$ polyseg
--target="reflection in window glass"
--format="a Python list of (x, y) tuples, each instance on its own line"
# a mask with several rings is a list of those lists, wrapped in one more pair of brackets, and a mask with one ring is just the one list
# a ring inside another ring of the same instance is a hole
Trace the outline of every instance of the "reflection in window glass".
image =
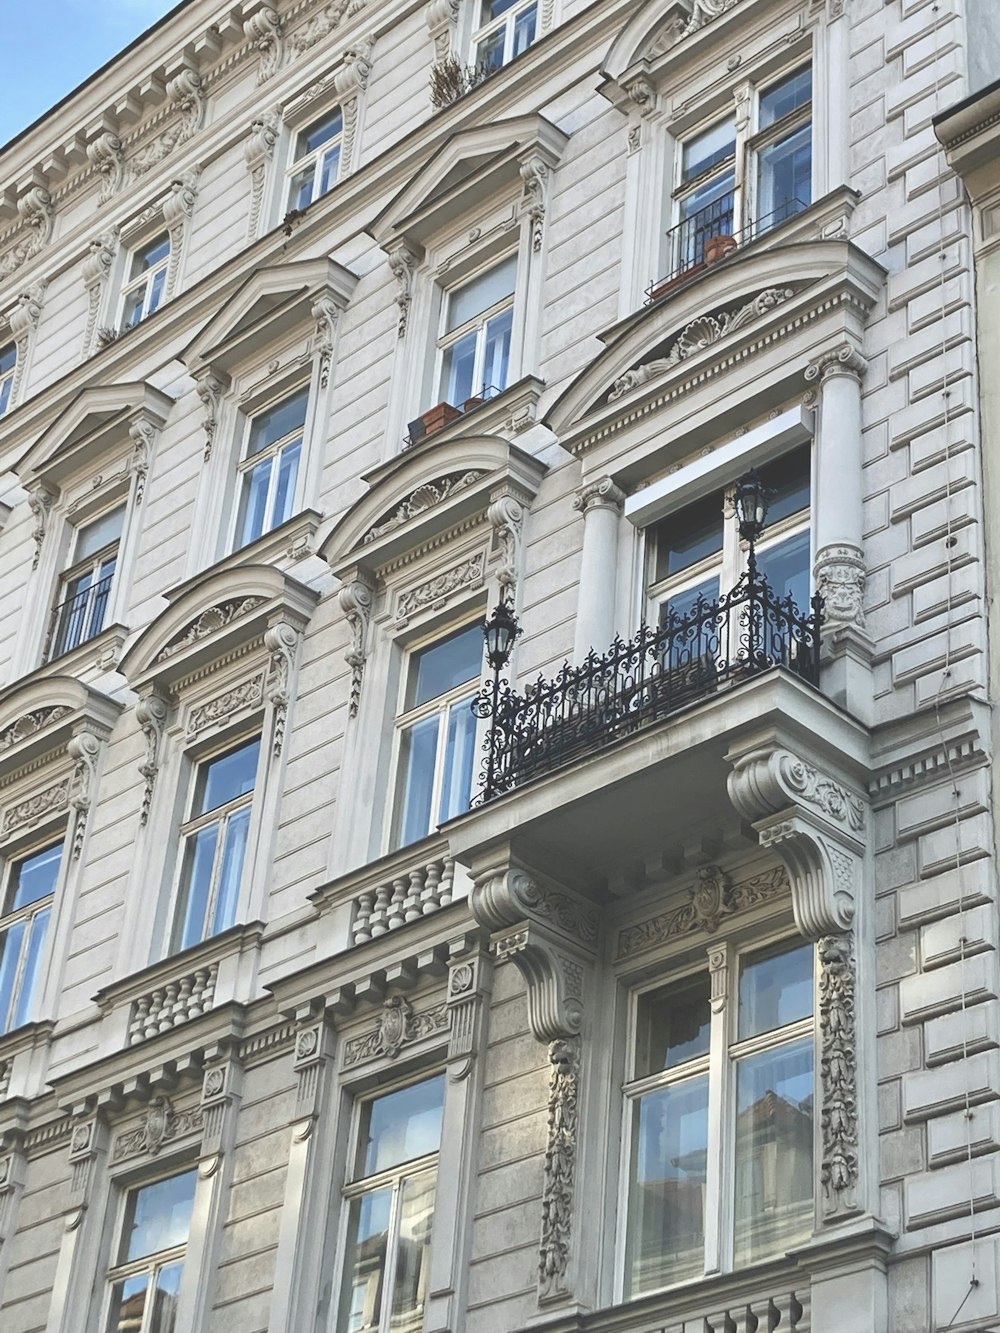
[(63, 844), (59, 843), (13, 862), (9, 865), (0, 908), (0, 1033), (11, 1031), (29, 1021), (35, 1016), (48, 928), (61, 862)]

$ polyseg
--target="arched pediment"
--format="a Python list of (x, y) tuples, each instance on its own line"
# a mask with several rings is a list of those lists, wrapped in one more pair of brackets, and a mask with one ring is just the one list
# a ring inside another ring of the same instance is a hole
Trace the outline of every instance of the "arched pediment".
[(266, 628), (281, 619), (301, 628), (307, 623), (319, 595), (284, 572), (269, 566), (248, 564), (200, 576), (170, 593), (170, 603), (138, 637), (124, 656), (119, 669), (136, 691), (155, 685), (168, 691), (180, 680), (240, 651), (263, 637)]
[(484, 512), (498, 490), (513, 494), (526, 505), (534, 496), (546, 468), (539, 461), (502, 438), (484, 435), (460, 437), (443, 445), (406, 452), (363, 477), (370, 489), (339, 519), (319, 550), (336, 574), (359, 564), (376, 572), (404, 552), (461, 523), (477, 512)]
[(117, 434), (129, 442), (129, 428), (142, 418), (155, 429), (162, 427), (174, 402), (170, 397), (144, 381), (89, 386), (74, 398), (67, 409), (42, 434), (15, 464), (14, 469), (24, 485), (29, 487), (42, 478), (48, 483), (58, 485), (66, 477), (86, 466), (105, 451), (110, 437)]
[(381, 247), (389, 249), (404, 239), (416, 246), (451, 217), (480, 200), (485, 204), (507, 187), (520, 187), (521, 162), (535, 155), (548, 167), (554, 167), (560, 159), (569, 136), (538, 113), (471, 127), (449, 137), (367, 229)]
[(0, 693), (0, 765), (10, 773), (46, 753), (64, 748), (71, 736), (82, 728), (104, 735), (108, 734), (121, 710), (121, 705), (70, 676), (29, 676)]
[(617, 34), (603, 63), (602, 72), (606, 78), (618, 82), (630, 74), (634, 74), (671, 47), (684, 35), (692, 16), (693, 0), (676, 0), (666, 5), (660, 0), (649, 0), (648, 3), (637, 5), (629, 20)]
[(860, 326), (878, 296), (885, 274), (879, 265), (845, 239), (789, 244), (735, 259), (705, 273), (668, 299), (648, 306), (601, 335), (605, 347), (556, 400), (544, 421), (566, 445), (605, 418), (624, 415), (672, 376), (682, 378), (724, 359), (731, 362), (752, 354), (747, 347), (761, 345), (768, 336), (785, 336), (799, 326), (806, 327), (818, 311), (839, 308), (848, 327)]
[(218, 310), (184, 349), (179, 357), (195, 376), (209, 365), (216, 370), (225, 370), (240, 358), (248, 346), (260, 341), (271, 342), (287, 329), (306, 324), (312, 317), (312, 308), (320, 297), (329, 297), (338, 309), (346, 308), (358, 280), (357, 275), (328, 257), (258, 268)]

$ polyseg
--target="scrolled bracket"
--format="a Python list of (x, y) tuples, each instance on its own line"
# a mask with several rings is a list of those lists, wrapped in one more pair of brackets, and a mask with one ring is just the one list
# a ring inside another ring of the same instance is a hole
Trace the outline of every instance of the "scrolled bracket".
[(762, 847), (773, 848), (788, 870), (796, 925), (806, 938), (814, 940), (849, 929), (854, 921), (857, 886), (861, 879), (867, 809), (864, 797), (789, 751), (777, 746), (766, 746), (728, 757), (734, 766), (727, 780), (730, 798), (738, 812), (752, 823)]

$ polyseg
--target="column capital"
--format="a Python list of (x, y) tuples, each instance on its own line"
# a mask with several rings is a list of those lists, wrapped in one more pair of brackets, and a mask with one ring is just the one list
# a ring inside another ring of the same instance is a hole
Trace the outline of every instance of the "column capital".
[(852, 343), (844, 342), (834, 346), (822, 353), (808, 364), (805, 371), (805, 379), (811, 383), (817, 380), (824, 381), (835, 376), (844, 375), (855, 379), (860, 384), (868, 365), (867, 359)]
[(591, 509), (600, 508), (610, 509), (618, 513), (622, 511), (626, 497), (625, 492), (607, 475), (583, 484), (578, 489), (573, 503), (575, 509), (586, 515)]

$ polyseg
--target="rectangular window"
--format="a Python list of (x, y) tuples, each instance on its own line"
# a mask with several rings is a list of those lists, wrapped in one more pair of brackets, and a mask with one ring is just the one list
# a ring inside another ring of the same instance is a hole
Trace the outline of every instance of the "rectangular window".
[(242, 548), (287, 520), (293, 514), (308, 400), (308, 389), (304, 388), (279, 404), (255, 416), (250, 422), (244, 456), (240, 464), (240, 492), (237, 519), (235, 549)]
[(235, 923), (245, 858), (260, 749), (259, 737), (197, 765), (190, 817), (182, 827), (181, 872), (170, 951), (183, 950), (228, 928)]
[(758, 104), (758, 133), (751, 146), (756, 162), (756, 197), (754, 215), (759, 231), (767, 230), (799, 212), (812, 201), (812, 127), (811, 123), (812, 81), (811, 67), (794, 73), (761, 92)]
[(0, 416), (6, 411), (10, 401), (16, 367), (17, 353), (15, 343), (10, 343), (0, 347)]
[(293, 165), (290, 169), (290, 182), (288, 202), (289, 209), (304, 209), (314, 200), (329, 192), (337, 182), (340, 165), (343, 130), (343, 118), (340, 109), (336, 108), (323, 118), (314, 122), (296, 136)]
[(497, 70), (528, 49), (538, 35), (538, 0), (481, 0), (478, 29), (473, 38), (473, 63), (480, 69), (491, 71)]
[[(784, 945), (741, 958), (736, 991), (724, 1012), (713, 1022), (710, 979), (706, 971), (636, 996), (630, 1071), (624, 1092), (627, 1175), (624, 1292), (626, 1300), (702, 1276), (718, 1253), (724, 1272), (774, 1257), (807, 1238), (813, 1225), (813, 949), (809, 944)], [(731, 1230), (725, 1236), (708, 1202), (722, 1190), (736, 1199)]]
[(60, 868), (63, 846), (61, 842), (9, 863), (0, 911), (0, 1032), (8, 1032), (32, 1019), (37, 1000), (47, 932)]
[(111, 1294), (107, 1333), (174, 1333), (179, 1292), (190, 1228), (198, 1172), (193, 1169), (129, 1191), (125, 1197), (122, 1221), (114, 1253), (114, 1262), (108, 1274)]
[(446, 294), (442, 317), (442, 331), (438, 343), (440, 359), (439, 399), (458, 407), (492, 396), (506, 388), (509, 374), (515, 286), (517, 274), (517, 255), (511, 255), (499, 264)]
[(398, 738), (397, 783), (393, 846), (405, 846), (430, 834), (439, 824), (468, 810), (471, 801), (476, 745), (476, 721), (471, 705), (478, 688), (483, 652), (482, 629), (477, 623), (409, 656), (402, 711), (397, 720)]
[(675, 253), (672, 257), (672, 265), (680, 269), (705, 263), (705, 242), (713, 236), (733, 234), (735, 197), (736, 129), (734, 117), (729, 117), (682, 144), (680, 188), (678, 192), (680, 225), (675, 231)]
[(354, 1164), (344, 1191), (347, 1214), (347, 1241), (338, 1333), (418, 1333), (422, 1329), (446, 1078), (441, 1074), (359, 1104)]
[(170, 259), (170, 236), (166, 232), (132, 253), (129, 270), (129, 276), (123, 288), (123, 310), (122, 325), (126, 328), (135, 326), (158, 309), (163, 299)]
[(120, 540), (124, 524), (126, 505), (121, 505), (78, 529), (73, 542), (73, 564), (60, 580), (57, 603), (51, 612), (46, 661), (61, 656), (101, 633), (105, 626), (118, 560)]

